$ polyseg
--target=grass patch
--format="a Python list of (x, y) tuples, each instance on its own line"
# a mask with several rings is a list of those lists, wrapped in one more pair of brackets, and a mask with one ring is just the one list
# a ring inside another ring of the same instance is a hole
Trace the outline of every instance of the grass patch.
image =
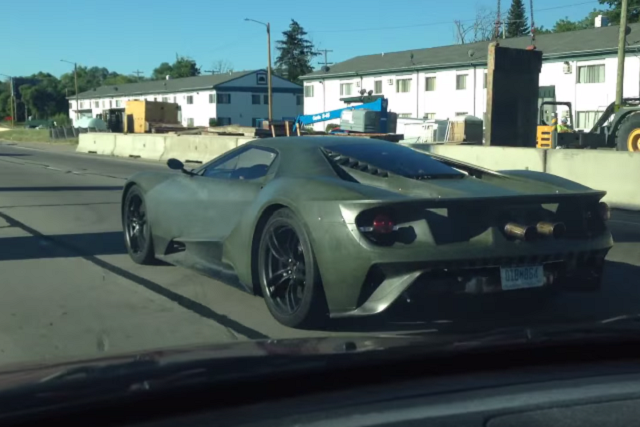
[(15, 142), (30, 142), (53, 143), (63, 143), (78, 144), (78, 138), (54, 140), (50, 139), (48, 129), (10, 129), (12, 130), (0, 131), (0, 140)]

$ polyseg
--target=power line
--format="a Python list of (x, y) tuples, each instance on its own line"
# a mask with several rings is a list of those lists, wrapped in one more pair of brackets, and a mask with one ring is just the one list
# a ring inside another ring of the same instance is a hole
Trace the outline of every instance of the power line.
[[(311, 30), (307, 33), (337, 33), (350, 32), (373, 31), (387, 30), (400, 29), (413, 28), (426, 27), (438, 25), (451, 25), (451, 21), (440, 21), (428, 23), (409, 25), (382, 27), (372, 27), (355, 29), (333, 30)], [(583, 5), (600, 3), (597, 1), (592, 0), (590, 1), (580, 2), (567, 5), (536, 9), (535, 12), (537, 13), (546, 11), (573, 7)], [(472, 22), (477, 20), (473, 18), (471, 19), (460, 20), (459, 22)]]
[(318, 52), (324, 54), (324, 62), (321, 62), (320, 65), (327, 66), (333, 64), (332, 62), (328, 62), (328, 57), (327, 57), (329, 52), (333, 52), (333, 50), (323, 49), (319, 49)]
[(135, 74), (137, 77), (138, 82), (140, 79), (140, 75), (144, 73), (143, 72), (139, 70), (137, 70), (132, 73)]

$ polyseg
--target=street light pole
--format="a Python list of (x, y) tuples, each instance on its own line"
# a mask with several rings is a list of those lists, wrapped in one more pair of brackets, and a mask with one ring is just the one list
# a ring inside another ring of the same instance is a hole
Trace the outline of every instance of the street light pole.
[(257, 23), (265, 26), (267, 31), (268, 53), (268, 65), (267, 69), (268, 77), (268, 120), (271, 125), (273, 117), (272, 112), (273, 101), (272, 94), (272, 80), (271, 57), (271, 48), (270, 27), (270, 23), (265, 23), (251, 19), (245, 17), (245, 21), (249, 21)]
[(69, 61), (63, 60), (60, 61), (74, 65), (74, 74), (75, 88), (76, 112), (75, 116), (77, 121), (79, 118), (79, 105), (78, 90), (77, 69), (77, 63)]
[(15, 125), (15, 116), (17, 113), (17, 109), (18, 108), (14, 109), (15, 99), (14, 90), (13, 77), (8, 75), (2, 74), (0, 74), (1, 75), (9, 78), (10, 87), (11, 95), (10, 99), (11, 119), (11, 123), (12, 129)]

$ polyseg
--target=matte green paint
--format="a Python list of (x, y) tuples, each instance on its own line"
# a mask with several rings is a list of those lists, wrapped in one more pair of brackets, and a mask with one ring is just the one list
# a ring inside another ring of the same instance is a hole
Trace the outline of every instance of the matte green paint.
[[(344, 137), (285, 137), (254, 140), (232, 151), (250, 147), (265, 147), (278, 153), (266, 177), (258, 180), (233, 182), (184, 174), (175, 171), (138, 173), (129, 179), (128, 184), (138, 185), (144, 191), (156, 254), (163, 257), (171, 241), (180, 241), (186, 244), (186, 254), (194, 264), (210, 266), (214, 269), (234, 272), (247, 291), (253, 291), (256, 279), (252, 265), (252, 248), (261, 232), (256, 228), (262, 215), (274, 205), (286, 206), (292, 210), (308, 232), (321, 275), (330, 313), (334, 317), (373, 314), (383, 310), (395, 300), (430, 263), (566, 253), (609, 249), (613, 244), (610, 232), (589, 239), (541, 240), (532, 243), (507, 240), (498, 226), (488, 224), (483, 232), (466, 240), (443, 244), (436, 241), (425, 212), (449, 207), (466, 206), (470, 212), (483, 206), (490, 211), (509, 204), (531, 206), (547, 203), (597, 202), (606, 194), (556, 176), (528, 171), (496, 172), (432, 154), (415, 152), (420, 155), (431, 156), (471, 174), (463, 179), (439, 179), (419, 181), (394, 175), (383, 178), (352, 170), (348, 172), (361, 183), (340, 180), (320, 147), (338, 144), (392, 144), (384, 141)], [(358, 230), (355, 222), (362, 211), (379, 207), (392, 209), (415, 230), (416, 238), (412, 243), (396, 243), (390, 247), (377, 246), (366, 239)], [(357, 303), (365, 277), (372, 265), (382, 265), (387, 273), (387, 279), (365, 304), (358, 309)], [(164, 258), (171, 263), (171, 255)]]

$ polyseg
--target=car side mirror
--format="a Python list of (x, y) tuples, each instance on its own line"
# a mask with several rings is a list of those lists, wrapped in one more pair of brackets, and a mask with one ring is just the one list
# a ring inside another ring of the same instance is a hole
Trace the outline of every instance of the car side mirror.
[(167, 165), (170, 169), (175, 170), (179, 170), (186, 174), (190, 175), (194, 175), (191, 171), (187, 171), (184, 167), (184, 163), (177, 159), (173, 158), (172, 158), (167, 161)]

